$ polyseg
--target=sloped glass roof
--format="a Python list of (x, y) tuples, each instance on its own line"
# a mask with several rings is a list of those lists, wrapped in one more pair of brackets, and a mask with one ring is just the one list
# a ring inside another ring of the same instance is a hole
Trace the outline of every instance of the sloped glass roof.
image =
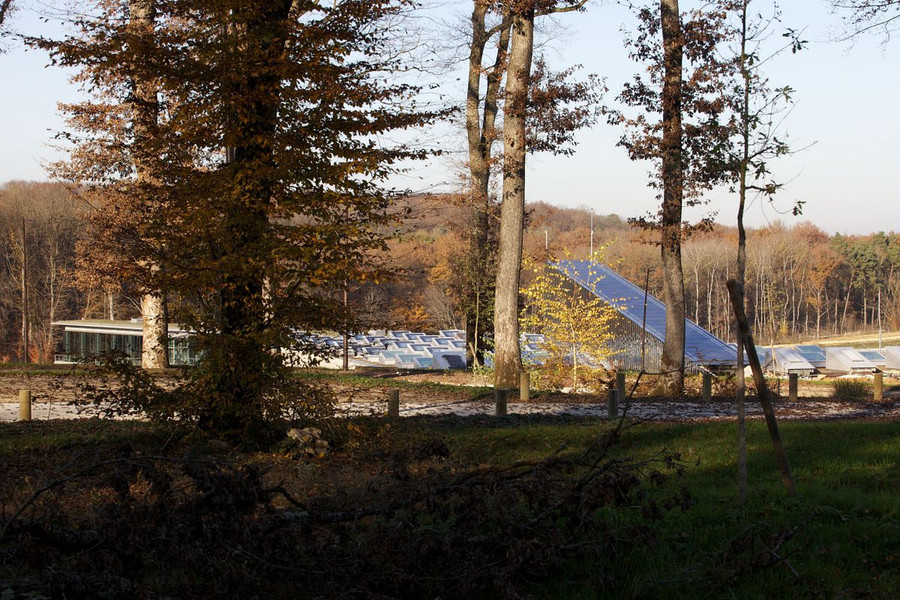
[(794, 347), (801, 356), (816, 368), (821, 368), (826, 366), (826, 356), (825, 351), (822, 347), (815, 345), (798, 345)]
[(881, 352), (877, 350), (873, 349), (861, 349), (857, 351), (861, 354), (861, 355), (872, 363), (877, 366), (885, 366), (886, 359), (885, 355)]
[[(558, 262), (553, 265), (568, 277), (593, 294), (612, 305), (624, 316), (639, 326), (642, 326), (644, 311), (644, 291), (605, 265), (587, 260), (567, 260)], [(735, 352), (729, 348), (727, 344), (706, 330), (686, 318), (685, 356), (694, 363), (712, 365), (731, 364), (735, 363)], [(665, 338), (666, 309), (664, 304), (649, 293), (646, 297), (647, 304), (645, 328), (648, 334), (662, 342)]]

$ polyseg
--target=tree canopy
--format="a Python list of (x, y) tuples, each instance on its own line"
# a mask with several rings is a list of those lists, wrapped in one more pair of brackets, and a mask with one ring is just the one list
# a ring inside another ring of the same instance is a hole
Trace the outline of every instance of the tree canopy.
[[(265, 414), (270, 384), (279, 378), (284, 359), (272, 349), (295, 347), (298, 330), (348, 327), (348, 314), (325, 292), (347, 280), (363, 281), (377, 276), (376, 251), (385, 246), (380, 227), (391, 221), (390, 193), (378, 185), (401, 160), (424, 157), (424, 150), (384, 142), (383, 134), (432, 122), (439, 113), (409, 109), (418, 88), (388, 75), (399, 71), (399, 62), (387, 50), (387, 21), (409, 5), (405, 1), (265, 2), (154, 0), (155, 26), (151, 35), (140, 35), (131, 25), (128, 1), (101, 0), (95, 12), (77, 19), (78, 33), (64, 40), (39, 40), (58, 64), (80, 68), (77, 79), (92, 95), (91, 101), (65, 107), (70, 119), (71, 160), (57, 166), (56, 173), (82, 185), (82, 194), (94, 207), (95, 252), (107, 268), (148, 288), (180, 297), (179, 320), (197, 330), (208, 368), (196, 370), (205, 399), (197, 417), (213, 428), (244, 436)], [(143, 131), (132, 122), (136, 80), (153, 85), (158, 120)], [(137, 164), (150, 175), (136, 177)]]

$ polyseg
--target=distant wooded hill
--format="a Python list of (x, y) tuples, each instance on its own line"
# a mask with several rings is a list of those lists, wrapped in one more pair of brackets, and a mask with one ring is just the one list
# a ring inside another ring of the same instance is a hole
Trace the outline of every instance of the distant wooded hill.
[[(789, 226), (781, 223), (749, 232), (747, 285), (748, 309), (758, 337), (763, 343), (878, 329), (879, 295), (883, 328), (900, 330), (900, 234), (884, 232), (865, 236), (829, 235), (806, 221)], [(65, 185), (52, 183), (11, 182), (0, 187), (0, 345), (0, 360), (21, 360), (23, 325), (29, 333), (31, 359), (52, 362), (57, 333), (49, 325), (54, 320), (89, 318), (130, 318), (139, 316), (136, 295), (119, 281), (79, 277), (77, 246), (91, 242), (82, 217), (87, 208), (72, 199)], [(394, 204), (398, 220), (389, 251), (381, 258), (396, 274), (391, 280), (350, 285), (350, 301), (363, 327), (432, 331), (463, 327), (460, 300), (466, 279), (460, 271), (461, 257), (466, 250), (468, 211), (463, 199), (450, 195), (425, 195), (405, 198)], [(725, 282), (733, 274), (737, 235), (733, 228), (717, 226), (710, 231), (693, 234), (684, 245), (683, 256), (689, 318), (723, 338), (727, 338), (731, 320)], [(561, 208), (539, 201), (529, 205), (528, 227), (524, 233), (525, 254), (529, 260), (589, 256), (591, 212), (585, 208)], [(652, 234), (633, 227), (617, 215), (594, 215), (594, 250), (604, 247), (605, 260), (616, 270), (642, 288), (649, 277), (649, 292), (661, 297), (658, 248), (650, 242)], [(23, 320), (22, 276), (24, 256), (28, 297)]]

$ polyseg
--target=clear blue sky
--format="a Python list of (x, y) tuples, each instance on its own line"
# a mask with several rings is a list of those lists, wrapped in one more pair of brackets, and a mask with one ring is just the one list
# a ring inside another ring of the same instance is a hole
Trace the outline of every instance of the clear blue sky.
[[(810, 46), (798, 55), (784, 54), (767, 70), (774, 85), (790, 84), (795, 90), (796, 106), (783, 129), (796, 147), (813, 145), (806, 151), (771, 164), (777, 177), (789, 183), (776, 204), (785, 211), (797, 200), (806, 201), (802, 218), (829, 232), (856, 233), (900, 230), (900, 76), (900, 39), (884, 44), (875, 36), (852, 43), (829, 41), (841, 23), (829, 13), (826, 0), (784, 0), (782, 9), (784, 25), (802, 30)], [(530, 160), (527, 177), (528, 200), (543, 200), (557, 205), (590, 207), (600, 214), (616, 213), (624, 217), (640, 215), (657, 207), (653, 191), (646, 187), (646, 165), (630, 162), (622, 149), (614, 147), (621, 131), (602, 123), (582, 135), (575, 157), (533, 156)], [(8, 51), (0, 57), (0, 111), (3, 135), (0, 147), (0, 182), (15, 179), (47, 179), (42, 165), (61, 156), (52, 147), (52, 134), (64, 127), (55, 104), (78, 97), (67, 81), (67, 74), (48, 66), (45, 54), (8, 43)], [(543, 51), (558, 66), (581, 63), (584, 70), (608, 77), (609, 100), (638, 67), (629, 61), (622, 42), (621, 27), (632, 23), (629, 12), (616, 4), (595, 1), (587, 13), (564, 15), (558, 21), (566, 30)], [(427, 184), (458, 179), (452, 163), (461, 157), (452, 155), (416, 172)], [(22, 8), (12, 26), (28, 33), (47, 30), (31, 7), (36, 0), (21, 0)], [(757, 203), (748, 210), (748, 222), (756, 227), (778, 219), (790, 223), (799, 220)], [(720, 223), (734, 223), (734, 200), (721, 192), (702, 212), (717, 211)], [(454, 12), (465, 18), (469, 1), (443, 1), (444, 6), (431, 14), (444, 19)], [(452, 134), (441, 145), (462, 150), (462, 131), (455, 142)], [(463, 82), (457, 82), (460, 96), (464, 93)]]

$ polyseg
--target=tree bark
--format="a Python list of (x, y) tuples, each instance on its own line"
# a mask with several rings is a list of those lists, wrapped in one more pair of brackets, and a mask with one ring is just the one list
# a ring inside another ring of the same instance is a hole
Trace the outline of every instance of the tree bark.
[[(744, 285), (746, 270), (746, 233), (744, 225), (750, 145), (749, 101), (751, 81), (748, 62), (749, 58), (746, 52), (747, 32), (747, 1), (743, 0), (741, 18), (741, 43), (740, 72), (743, 86), (741, 102), (741, 159), (739, 165), (739, 204), (737, 214), (738, 241), (736, 267), (736, 293), (738, 297), (734, 301), (740, 304), (741, 314), (746, 314), (746, 301), (744, 291)], [(737, 351), (736, 364), (736, 388), (735, 393), (737, 409), (738, 443), (737, 473), (739, 494), (739, 502), (745, 505), (748, 495), (747, 449), (745, 412), (746, 404), (746, 387), (744, 375), (744, 355), (745, 347), (743, 338), (740, 334), (740, 324), (736, 314), (735, 329)]]
[(518, 319), (518, 299), (523, 239), (525, 191), (525, 118), (534, 41), (534, 7), (514, 16), (512, 27), (511, 46), (507, 76), (504, 134), (503, 197), (502, 202), (494, 320), (495, 355), (494, 360), (495, 388), (516, 388), (521, 367)]
[(222, 211), (225, 231), (216, 259), (231, 267), (223, 270), (218, 297), (221, 310), (215, 347), (206, 349), (214, 373), (208, 412), (199, 419), (201, 428), (222, 433), (225, 437), (247, 441), (261, 438), (268, 430), (262, 408), (267, 380), (264, 374), (280, 360), (269, 352), (267, 314), (264, 299), (266, 265), (272, 259), (267, 243), (270, 210), (275, 182), (271, 174), (275, 171), (274, 149), (271, 143), (277, 126), (281, 79), (277, 68), (286, 45), (285, 23), (291, 7), (290, 0), (256, 3), (241, 15), (244, 19), (236, 25), (236, 32), (247, 45), (244, 50), (259, 57), (263, 68), (242, 73), (232, 81), (225, 96), (231, 102), (228, 107), (231, 139), (236, 143), (225, 151), (228, 159), (221, 168), (228, 174)]
[(663, 201), (661, 219), (661, 254), (663, 269), (663, 288), (666, 305), (666, 327), (661, 364), (663, 375), (664, 394), (671, 396), (681, 396), (684, 386), (685, 310), (683, 266), (681, 258), (683, 181), (682, 145), (682, 65), (684, 40), (677, 0), (661, 0), (661, 20), (664, 55), (664, 78), (662, 96), (663, 119), (662, 158)]
[(141, 299), (141, 312), (143, 319), (143, 334), (141, 362), (143, 368), (151, 369), (164, 368), (168, 366), (168, 330), (167, 308), (164, 298), (157, 294), (144, 294)]
[(781, 438), (773, 408), (769, 396), (769, 392), (758, 357), (742, 305), (743, 291), (735, 280), (728, 280), (727, 285), (732, 303), (740, 339), (747, 350), (748, 358), (753, 374), (758, 396), (761, 404), (783, 482), (789, 495), (795, 495), (796, 491), (785, 449)]
[[(150, 202), (146, 189), (154, 183), (150, 152), (147, 143), (153, 137), (157, 125), (159, 108), (157, 98), (157, 91), (151, 81), (146, 81), (137, 71), (133, 74), (132, 117), (134, 136), (134, 162), (138, 188), (143, 195), (142, 202)], [(159, 292), (148, 292), (141, 298), (142, 328), (142, 341), (141, 364), (143, 368), (165, 368), (168, 364), (168, 325), (165, 297)], [(155, 0), (131, 0), (129, 4), (129, 15), (131, 27), (138, 44), (151, 45), (156, 16)], [(149, 270), (156, 269), (156, 265), (148, 265)]]
[(21, 304), (22, 316), (21, 320), (22, 360), (23, 363), (30, 363), (30, 357), (29, 353), (30, 345), (29, 332), (30, 334), (29, 322), (30, 306), (29, 308), (28, 279), (28, 257), (26, 227), (26, 220), (23, 215), (21, 222), (21, 233), (22, 245), (21, 256), (22, 260), (21, 267)]
[(491, 254), (490, 217), (490, 172), (499, 94), (511, 34), (509, 25), (504, 22), (499, 27), (498, 51), (493, 66), (487, 73), (483, 109), (481, 102), (481, 80), (484, 72), (483, 61), (486, 45), (495, 32), (486, 29), (486, 17), (490, 4), (483, 0), (476, 0), (471, 19), (472, 25), (472, 37), (470, 49), (466, 109), (466, 125), (469, 157), (471, 216), (471, 229), (467, 260), (467, 274), (471, 287), (466, 309), (467, 360), (469, 364), (481, 363), (482, 351), (478, 338), (479, 327), (490, 287), (490, 267), (488, 259)]

